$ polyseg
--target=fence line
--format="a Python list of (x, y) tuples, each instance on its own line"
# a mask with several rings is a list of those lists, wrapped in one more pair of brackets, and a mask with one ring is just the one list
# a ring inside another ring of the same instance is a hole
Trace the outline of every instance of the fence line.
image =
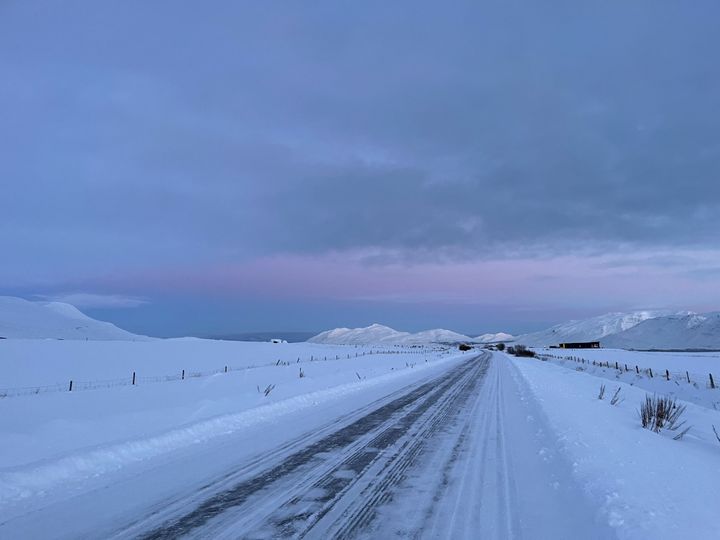
[[(630, 368), (626, 363), (590, 360), (581, 357), (571, 356), (560, 356), (547, 353), (537, 354), (542, 359), (552, 358), (557, 360), (570, 361), (581, 364), (596, 366), (603, 368), (614, 369), (620, 372), (633, 372), (637, 375), (647, 374), (651, 378), (661, 378), (667, 381), (674, 380), (686, 380), (688, 384), (692, 384), (691, 378), (688, 371), (681, 372), (672, 372), (667, 369), (654, 373), (652, 368), (641, 368), (637, 365), (630, 365)], [(708, 373), (708, 378), (706, 381), (706, 387), (713, 389), (718, 388), (718, 384), (714, 378), (712, 373)]]
[(167, 375), (145, 376), (138, 376), (135, 370), (130, 376), (121, 378), (89, 381), (70, 380), (66, 383), (59, 383), (48, 385), (25, 387), (14, 387), (0, 388), (0, 398), (25, 396), (56, 392), (71, 392), (160, 383), (211, 376), (216, 374), (251, 370), (264, 367), (283, 366), (312, 362), (344, 360), (371, 355), (386, 354), (422, 354), (428, 351), (422, 349), (412, 350), (372, 350), (359, 353), (341, 355), (337, 354), (323, 357), (312, 355), (308, 358), (304, 359), (297, 357), (296, 361), (288, 361), (279, 359), (273, 363), (235, 367), (227, 365), (217, 369), (202, 371), (187, 371), (183, 369), (178, 373)]

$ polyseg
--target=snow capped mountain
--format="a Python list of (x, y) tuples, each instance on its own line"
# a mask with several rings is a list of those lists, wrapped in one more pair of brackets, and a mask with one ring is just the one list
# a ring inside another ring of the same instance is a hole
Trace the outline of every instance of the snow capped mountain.
[(314, 343), (333, 344), (370, 344), (394, 342), (411, 334), (407, 332), (400, 332), (386, 326), (382, 325), (376, 323), (364, 328), (357, 328), (353, 329), (345, 328), (338, 328), (323, 332), (309, 339), (308, 342)]
[(439, 329), (429, 330), (413, 334), (406, 332), (401, 332), (379, 324), (374, 324), (367, 327), (354, 329), (340, 328), (323, 332), (309, 339), (307, 342), (329, 344), (401, 344), (405, 345), (431, 343), (467, 341), (474, 341), (469, 337), (449, 330)]
[(399, 343), (406, 344), (440, 343), (448, 343), (469, 341), (473, 341), (473, 339), (465, 335), (453, 331), (442, 329), (432, 329), (413, 334), (400, 338)]
[(610, 336), (603, 341), (603, 346), (614, 348), (653, 349), (720, 349), (720, 311), (702, 314), (679, 314), (655, 318), (644, 321), (622, 332)]
[(494, 333), (487, 333), (474, 338), (474, 341), (482, 343), (492, 343), (512, 341), (515, 339), (513, 335), (501, 332), (493, 334)]
[(647, 320), (671, 315), (674, 313), (664, 310), (647, 310), (628, 313), (611, 313), (583, 320), (576, 320), (560, 324), (543, 331), (522, 335), (515, 338), (515, 342), (530, 346), (544, 346), (555, 345), (562, 342), (577, 342), (602, 340), (601, 346), (608, 346), (603, 338), (625, 331)]
[(72, 339), (113, 340), (141, 340), (150, 338), (133, 334), (121, 329), (110, 323), (93, 319), (84, 314), (72, 305), (58, 302), (34, 302), (14, 297), (0, 297), (0, 337), (11, 339), (15, 338), (26, 339)]

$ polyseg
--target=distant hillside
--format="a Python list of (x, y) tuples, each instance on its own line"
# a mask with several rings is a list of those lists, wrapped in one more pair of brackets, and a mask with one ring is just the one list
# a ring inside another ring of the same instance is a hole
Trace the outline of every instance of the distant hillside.
[(603, 340), (603, 347), (635, 349), (720, 349), (720, 312), (713, 313), (674, 315), (655, 318), (645, 321), (629, 329), (611, 336)]
[(395, 344), (410, 345), (414, 344), (458, 342), (464, 341), (471, 342), (473, 338), (449, 330), (439, 329), (429, 330), (413, 334), (406, 332), (401, 332), (380, 324), (373, 324), (367, 327), (351, 329), (345, 328), (339, 328), (323, 332), (309, 339), (308, 342), (330, 344)]
[(89, 317), (70, 304), (55, 302), (34, 302), (14, 297), (0, 297), (0, 337), (8, 339), (67, 339), (82, 340), (86, 339), (97, 340), (145, 340), (150, 338), (130, 333), (110, 323), (96, 320)]
[(602, 347), (609, 346), (607, 337), (630, 329), (644, 321), (671, 315), (672, 312), (661, 310), (647, 310), (628, 313), (611, 313), (583, 320), (576, 320), (560, 324), (543, 331), (522, 335), (515, 338), (516, 343), (532, 346), (549, 346), (564, 342), (602, 341)]
[(500, 332), (494, 334), (490, 333), (484, 334), (474, 338), (474, 341), (481, 343), (495, 343), (512, 341), (516, 338), (512, 335), (507, 333)]
[(400, 342), (404, 344), (442, 343), (466, 342), (473, 341), (473, 339), (467, 336), (453, 331), (441, 329), (434, 329), (420, 332), (401, 338)]

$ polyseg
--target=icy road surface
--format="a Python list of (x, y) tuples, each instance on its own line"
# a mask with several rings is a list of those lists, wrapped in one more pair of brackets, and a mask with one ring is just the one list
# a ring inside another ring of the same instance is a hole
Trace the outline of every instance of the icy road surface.
[(232, 473), (223, 479), (117, 532), (118, 539), (129, 536), (153, 540), (176, 538), (387, 538), (392, 536), (414, 538), (607, 538), (613, 536), (596, 524), (594, 514), (570, 479), (570, 471), (543, 446), (542, 432), (529, 416), (533, 413), (506, 360), (485, 353), (464, 363), (436, 379), (420, 385), (355, 418), (339, 420), (316, 439), (301, 439)]
[[(165, 539), (176, 538), (384, 538), (537, 538), (568, 539), (613, 538), (613, 532), (599, 522), (595, 511), (573, 481), (569, 465), (555, 453), (548, 430), (521, 376), (505, 356), (486, 352), (450, 366), (443, 374), (421, 381), (338, 418), (305, 435), (254, 456), (196, 488), (135, 512), (134, 518), (102, 524), (102, 514), (87, 501), (88, 522), (99, 524), (72, 537)], [(151, 475), (137, 482), (153, 482)], [(44, 519), (41, 511), (34, 518)]]

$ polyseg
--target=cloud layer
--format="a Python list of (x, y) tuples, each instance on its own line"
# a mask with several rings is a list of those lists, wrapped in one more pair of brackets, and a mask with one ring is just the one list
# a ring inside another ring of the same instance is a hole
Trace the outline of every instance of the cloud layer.
[(72, 2), (38, 9), (25, 2), (4, 3), (0, 18), (0, 64), (4, 78), (0, 90), (0, 179), (0, 241), (5, 248), (0, 277), (9, 286), (60, 287), (74, 280), (86, 282), (124, 274), (249, 264), (259, 258), (346, 255), (372, 266), (462, 263), (522, 257), (544, 260), (569, 253), (618, 255), (691, 249), (712, 258), (720, 228), (720, 130), (720, 76), (715, 53), (720, 47), (718, 2), (603, 2), (593, 6), (562, 0), (545, 2), (492, 1), (443, 4), (418, 2), (317, 2), (310, 5), (176, 2), (126, 3)]

